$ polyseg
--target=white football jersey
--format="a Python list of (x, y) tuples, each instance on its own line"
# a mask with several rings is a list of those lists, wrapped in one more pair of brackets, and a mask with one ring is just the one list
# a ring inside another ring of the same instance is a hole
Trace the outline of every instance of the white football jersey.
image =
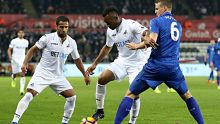
[(63, 76), (63, 73), (64, 65), (69, 54), (71, 54), (71, 55), (73, 59), (77, 59), (80, 57), (78, 52), (76, 43), (74, 39), (67, 35), (67, 37), (63, 44), (61, 43), (61, 39), (56, 32), (53, 33), (47, 34), (41, 37), (37, 43), (36, 41), (36, 46), (40, 49), (42, 49), (42, 56), (40, 61), (36, 68), (35, 75), (37, 75), (51, 77)]
[(17, 65), (22, 65), (23, 61), (24, 61), (26, 48), (28, 48), (28, 44), (29, 44), (28, 40), (24, 39), (17, 38), (13, 39), (10, 43), (9, 47), (13, 49), (12, 56), (12, 60), (16, 62)]
[(117, 28), (113, 30), (109, 28), (107, 29), (106, 40), (106, 45), (110, 47), (111, 47), (115, 44), (117, 46), (118, 52), (119, 53), (118, 58), (121, 59), (132, 61), (134, 61), (143, 60), (144, 56), (144, 49), (133, 50), (129, 50), (125, 45), (126, 45), (126, 43), (134, 42), (135, 43), (140, 43), (142, 34), (147, 28), (136, 21), (128, 19), (123, 19), (122, 17), (122, 21), (118, 28)]

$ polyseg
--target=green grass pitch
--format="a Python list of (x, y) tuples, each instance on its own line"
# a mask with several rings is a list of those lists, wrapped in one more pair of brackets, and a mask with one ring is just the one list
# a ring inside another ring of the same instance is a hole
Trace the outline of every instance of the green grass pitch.
[[(166, 87), (163, 83), (160, 87), (162, 94), (156, 94), (150, 89), (142, 94), (141, 95), (141, 108), (139, 116), (136, 124), (196, 124), (196, 123), (189, 113), (184, 102), (180, 98), (177, 93), (166, 93)], [(61, 120), (63, 113), (63, 107), (66, 100), (62, 97), (57, 95), (49, 88), (47, 88), (31, 102), (27, 110), (23, 115), (21, 119), (19, 124), (61, 124)], [(202, 111), (204, 118), (206, 124), (220, 124), (219, 114), (220, 110), (220, 90), (218, 90), (214, 84), (207, 85), (207, 77), (187, 77), (188, 86), (191, 92), (196, 99)], [(97, 78), (92, 78), (92, 83), (89, 87), (85, 85), (82, 78), (68, 78), (75, 90), (77, 94), (77, 98), (75, 110), (69, 124), (79, 124), (81, 119), (86, 116), (90, 116), (94, 113), (96, 109), (95, 98), (95, 86)], [(8, 77), (0, 77), (0, 124), (9, 124), (13, 117), (17, 104), (22, 97), (19, 94), (19, 80), (17, 80), (17, 84), (16, 88), (11, 88), (10, 81), (12, 80)], [(118, 106), (125, 93), (125, 92), (128, 87), (128, 79), (126, 79), (121, 82), (114, 81), (107, 85), (107, 93), (105, 101), (105, 116), (104, 120), (101, 120), (97, 123), (102, 124), (113, 124), (114, 117)], [(127, 117), (123, 124), (128, 124), (128, 119)], [(31, 78), (27, 78), (28, 81)]]

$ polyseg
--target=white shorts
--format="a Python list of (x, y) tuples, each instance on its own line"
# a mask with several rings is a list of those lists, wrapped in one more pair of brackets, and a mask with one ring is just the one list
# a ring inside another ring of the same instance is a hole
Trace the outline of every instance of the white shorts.
[(30, 81), (27, 87), (28, 88), (32, 89), (38, 92), (39, 93), (40, 93), (46, 88), (49, 86), (53, 91), (59, 94), (60, 93), (64, 91), (69, 89), (73, 89), (71, 85), (68, 80), (64, 77), (51, 78), (39, 76), (37, 75), (33, 75), (33, 76)]
[(131, 84), (134, 79), (141, 70), (146, 62), (147, 61), (134, 61), (130, 62), (132, 61), (127, 62), (120, 59), (118, 59), (114, 60), (107, 69), (111, 71), (112, 71), (115, 76), (116, 80), (121, 80), (126, 76), (128, 75), (129, 79), (129, 83)]
[(20, 63), (16, 63), (16, 62), (12, 60), (11, 63), (12, 70), (12, 74), (16, 74), (22, 72), (21, 68), (22, 64)]

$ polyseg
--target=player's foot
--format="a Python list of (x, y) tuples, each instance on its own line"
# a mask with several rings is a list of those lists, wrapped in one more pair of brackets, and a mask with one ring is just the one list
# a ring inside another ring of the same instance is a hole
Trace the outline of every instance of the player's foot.
[(175, 93), (176, 91), (172, 88), (168, 88), (167, 91), (169, 93)]
[(95, 114), (94, 113), (92, 117), (97, 121), (100, 119), (103, 119), (104, 117), (104, 110), (102, 109), (98, 109)]
[(64, 124), (69, 124), (67, 123), (61, 123)]
[(216, 80), (212, 80), (212, 83), (215, 84), (216, 84), (217, 81)]
[(162, 92), (158, 89), (160, 88), (156, 88), (154, 91), (155, 93), (160, 94)]
[(211, 80), (207, 80), (209, 81), (206, 83), (210, 84), (211, 82)]
[(10, 124), (19, 124), (17, 122), (13, 122)]
[(11, 82), (11, 87), (14, 88), (16, 87), (16, 82), (17, 81), (13, 80)]

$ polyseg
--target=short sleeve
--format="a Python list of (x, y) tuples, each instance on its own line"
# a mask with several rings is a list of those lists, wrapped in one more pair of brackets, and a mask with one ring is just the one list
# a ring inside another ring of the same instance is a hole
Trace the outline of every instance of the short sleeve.
[(29, 45), (29, 41), (27, 40), (26, 40), (26, 47), (27, 49)]
[(155, 33), (159, 34), (159, 27), (155, 19), (152, 19), (150, 22), (150, 31)]
[(112, 47), (114, 44), (114, 42), (111, 37), (107, 29), (106, 38), (106, 44), (108, 47)]
[(45, 48), (47, 43), (46, 39), (46, 35), (43, 36), (37, 41), (35, 45), (40, 49)]
[(71, 55), (74, 60), (80, 58), (78, 51), (76, 42), (75, 41), (72, 43), (73, 47), (72, 45), (73, 51), (72, 49)]
[(147, 28), (139, 23), (140, 22), (134, 21), (132, 20), (130, 27), (133, 33), (138, 34), (142, 34), (146, 29), (147, 31)]
[(9, 43), (9, 48), (13, 48), (15, 46), (14, 41), (15, 40), (11, 40), (10, 45)]

